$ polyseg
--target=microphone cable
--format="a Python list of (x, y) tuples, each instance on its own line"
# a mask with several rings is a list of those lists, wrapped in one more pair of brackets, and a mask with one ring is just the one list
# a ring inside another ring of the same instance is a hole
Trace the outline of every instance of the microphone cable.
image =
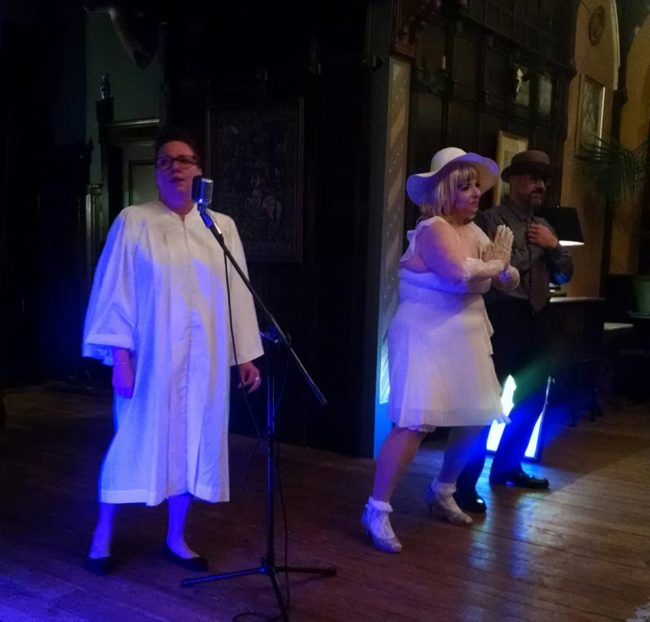
[[(285, 605), (288, 610), (290, 606), (290, 584), (288, 568), (288, 521), (279, 465), (279, 451), (280, 445), (277, 430), (271, 442), (275, 443), (274, 459), (271, 463), (274, 477), (274, 486), (278, 493), (282, 517), (284, 544)], [(246, 388), (241, 386), (243, 398), (247, 412), (255, 430), (256, 438), (255, 444), (250, 450), (244, 475), (244, 486), (248, 492), (248, 472), (254, 455), (259, 447), (259, 444), (265, 440), (255, 419)], [(232, 301), (228, 266), (229, 262), (226, 252), (223, 248), (224, 267), (229, 322), (235, 365), (239, 371), (239, 361), (237, 353), (232, 310)], [(289, 358), (286, 357), (280, 390), (277, 399), (273, 396), (272, 413), (276, 415), (285, 392), (287, 383)], [(282, 618), (276, 616), (270, 617), (258, 612), (244, 612), (233, 617), (233, 622), (242, 616), (251, 615), (265, 618), (271, 622)], [(277, 417), (273, 424), (275, 430), (277, 426)], [(274, 361), (268, 360), (268, 366), (272, 365)], [(269, 494), (274, 494), (275, 490), (271, 490)], [(270, 381), (267, 374), (266, 382)]]

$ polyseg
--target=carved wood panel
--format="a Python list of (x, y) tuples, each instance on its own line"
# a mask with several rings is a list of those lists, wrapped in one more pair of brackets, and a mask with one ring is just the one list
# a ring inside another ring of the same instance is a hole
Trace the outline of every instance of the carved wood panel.
[[(469, 0), (465, 11), (442, 2), (440, 10), (428, 16), (429, 22), (421, 26), (416, 37), (416, 60), (413, 72), (409, 158), (410, 171), (424, 170), (435, 150), (450, 145), (496, 157), (496, 136), (500, 130), (526, 137), (530, 145), (548, 151), (557, 166), (561, 168), (562, 146), (566, 132), (566, 108), (567, 84), (573, 73), (571, 66), (546, 52), (564, 49), (553, 40), (553, 22), (572, 21), (573, 4), (536, 0)], [(550, 193), (554, 196), (560, 192), (559, 182)]]
[(475, 105), (459, 101), (453, 101), (449, 107), (449, 120), (446, 135), (446, 145), (456, 146), (464, 149), (467, 151), (475, 151), (478, 140), (478, 118)]
[(484, 57), (483, 89), (484, 95), (484, 102), (486, 107), (502, 114), (507, 112), (509, 108), (512, 91), (508, 88), (513, 81), (513, 76), (508, 60), (508, 53), (505, 46), (486, 46)]
[(463, 32), (455, 34), (453, 40), (451, 70), (454, 98), (468, 102), (477, 102), (479, 98), (479, 90), (483, 82), (480, 70), (481, 66), (481, 42), (477, 32)]

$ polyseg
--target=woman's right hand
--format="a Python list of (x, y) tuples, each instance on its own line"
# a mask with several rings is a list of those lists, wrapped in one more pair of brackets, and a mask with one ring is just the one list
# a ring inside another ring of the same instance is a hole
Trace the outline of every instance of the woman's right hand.
[(133, 395), (135, 375), (132, 361), (129, 359), (125, 360), (116, 361), (113, 366), (112, 383), (115, 392), (119, 397), (130, 399)]
[(498, 259), (504, 262), (504, 266), (508, 265), (510, 260), (514, 236), (511, 229), (504, 225), (499, 225), (496, 230), (494, 240), (490, 247), (488, 248), (485, 259), (488, 260)]

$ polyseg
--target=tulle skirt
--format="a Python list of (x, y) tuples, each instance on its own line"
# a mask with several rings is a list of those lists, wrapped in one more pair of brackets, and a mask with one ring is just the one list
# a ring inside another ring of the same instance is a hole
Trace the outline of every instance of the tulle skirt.
[(396, 425), (413, 429), (428, 430), (440, 426), (470, 426), (487, 424), (493, 420), (505, 421), (500, 401), (500, 386), (494, 370), (490, 338), (492, 331), (481, 293), (455, 293), (426, 288), (402, 281), (400, 285), (400, 303), (388, 331), (388, 346), (390, 377), (389, 415)]

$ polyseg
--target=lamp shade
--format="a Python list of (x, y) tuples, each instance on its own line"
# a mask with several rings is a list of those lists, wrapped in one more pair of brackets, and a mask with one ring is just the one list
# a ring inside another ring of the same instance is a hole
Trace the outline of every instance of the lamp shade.
[(545, 209), (538, 214), (548, 221), (555, 231), (559, 239), (560, 245), (565, 246), (575, 246), (584, 245), (584, 241), (576, 208), (568, 207), (558, 207)]

